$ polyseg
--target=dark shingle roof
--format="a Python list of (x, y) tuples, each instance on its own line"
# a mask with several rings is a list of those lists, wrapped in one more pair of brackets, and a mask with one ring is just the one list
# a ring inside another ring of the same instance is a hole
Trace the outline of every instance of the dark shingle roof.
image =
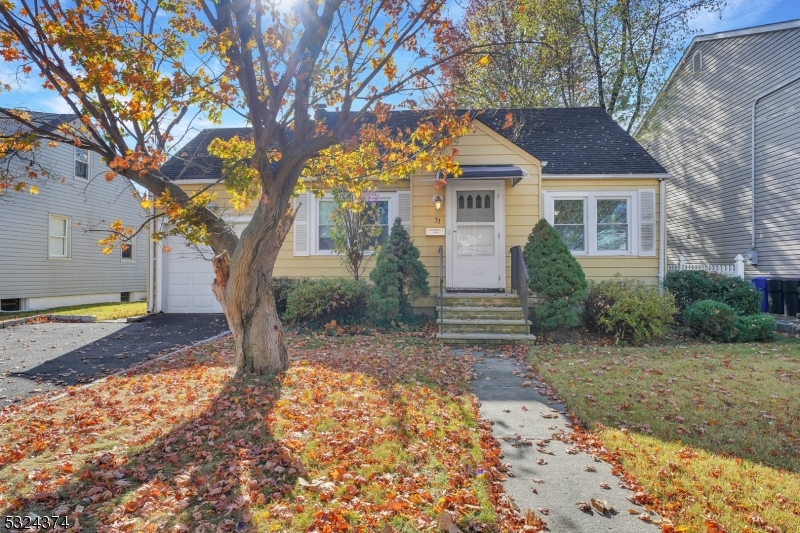
[[(602, 109), (598, 107), (578, 108), (514, 109), (500, 109), (478, 114), (475, 118), (541, 161), (548, 161), (542, 172), (546, 175), (596, 174), (664, 174), (666, 170), (629, 134)], [(514, 125), (504, 128), (510, 113)]]
[(161, 171), (166, 178), (172, 180), (199, 179), (219, 179), (222, 174), (222, 160), (215, 156), (210, 155), (207, 151), (208, 146), (214, 139), (218, 138), (225, 141), (237, 136), (244, 138), (251, 135), (251, 127), (238, 127), (236, 128), (214, 128), (202, 130), (198, 135), (188, 142), (176, 155), (172, 157), (162, 166)]
[[(551, 108), (547, 109), (498, 109), (477, 114), (475, 118), (541, 161), (548, 161), (542, 172), (547, 175), (592, 174), (622, 175), (627, 174), (665, 174), (666, 170), (601, 108)], [(169, 179), (219, 179), (222, 171), (221, 160), (208, 154), (207, 146), (215, 138), (226, 140), (236, 136), (245, 137), (250, 134), (250, 127), (216, 128), (203, 130), (162, 167), (162, 173)], [(423, 114), (406, 111), (392, 112), (387, 124), (393, 128), (411, 128)], [(336, 114), (329, 111), (328, 116), (331, 121), (335, 120)], [(512, 125), (506, 128), (509, 113)]]
[[(54, 132), (61, 124), (67, 124), (74, 121), (78, 118), (76, 114), (59, 114), (25, 110), (7, 109), (11, 113), (19, 113), (23, 112), (28, 114), (31, 122), (47, 132)], [(20, 131), (24, 127), (7, 116), (0, 114), (0, 128), (4, 134), (9, 134)]]

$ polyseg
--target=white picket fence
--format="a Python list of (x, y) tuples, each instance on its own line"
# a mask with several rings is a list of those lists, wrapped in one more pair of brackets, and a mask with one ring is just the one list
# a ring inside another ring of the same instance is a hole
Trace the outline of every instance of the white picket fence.
[(679, 260), (678, 264), (668, 264), (668, 271), (672, 271), (691, 270), (713, 272), (733, 277), (739, 277), (744, 278), (744, 266), (745, 264), (743, 255), (737, 254), (733, 264), (713, 264), (687, 263), (684, 255), (679, 255)]

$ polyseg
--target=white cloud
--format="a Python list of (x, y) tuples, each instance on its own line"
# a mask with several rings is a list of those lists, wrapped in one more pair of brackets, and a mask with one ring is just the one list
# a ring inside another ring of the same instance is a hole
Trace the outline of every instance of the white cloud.
[(62, 97), (58, 96), (50, 96), (50, 97), (40, 100), (39, 101), (44, 108), (48, 111), (59, 114), (66, 114), (73, 113), (73, 111)]

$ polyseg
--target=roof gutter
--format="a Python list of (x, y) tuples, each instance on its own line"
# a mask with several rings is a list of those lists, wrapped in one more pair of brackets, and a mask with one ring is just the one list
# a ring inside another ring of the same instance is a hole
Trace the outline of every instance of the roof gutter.
[(755, 221), (756, 197), (756, 176), (755, 171), (756, 155), (755, 151), (756, 141), (756, 134), (755, 123), (757, 107), (759, 101), (800, 80), (800, 76), (795, 76), (789, 80), (778, 85), (756, 97), (752, 103), (751, 112), (751, 249), (746, 255), (748, 260), (753, 264), (758, 264), (758, 255), (755, 244), (756, 236)]

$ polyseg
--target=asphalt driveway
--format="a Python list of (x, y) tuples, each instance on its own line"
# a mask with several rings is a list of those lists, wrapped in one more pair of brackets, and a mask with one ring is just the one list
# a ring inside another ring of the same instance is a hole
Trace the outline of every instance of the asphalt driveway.
[(112, 322), (23, 324), (0, 330), (0, 407), (22, 400), (32, 395), (46, 392), (72, 385), (89, 382), (154, 356), (216, 335), (229, 329), (222, 314), (172, 314), (150, 316), (137, 323)]

